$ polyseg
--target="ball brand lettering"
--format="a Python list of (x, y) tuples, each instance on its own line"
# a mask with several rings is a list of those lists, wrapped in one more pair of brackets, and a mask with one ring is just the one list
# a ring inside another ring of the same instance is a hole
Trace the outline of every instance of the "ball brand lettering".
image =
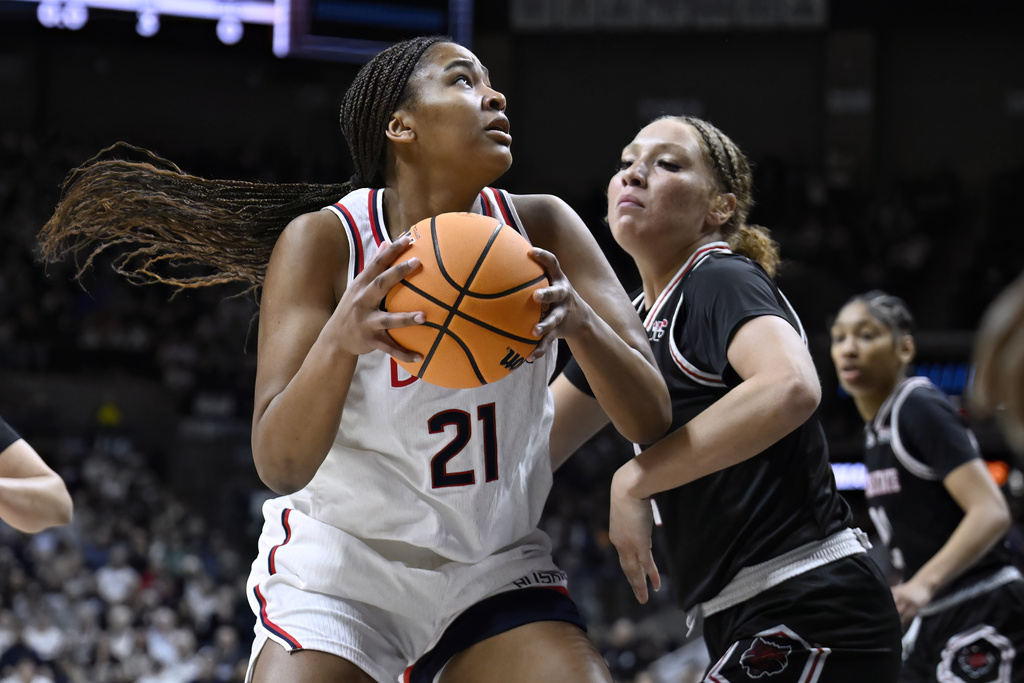
[(512, 349), (507, 347), (507, 353), (504, 358), (500, 361), (500, 365), (506, 368), (511, 372), (521, 366), (526, 360), (525, 358), (521, 356)]

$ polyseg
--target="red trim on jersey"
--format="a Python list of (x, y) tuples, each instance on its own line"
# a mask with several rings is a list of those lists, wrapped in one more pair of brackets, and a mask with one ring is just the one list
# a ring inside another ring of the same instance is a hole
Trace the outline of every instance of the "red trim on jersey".
[(372, 189), (368, 195), (368, 213), (375, 241), (378, 247), (384, 242), (387, 241), (384, 236), (382, 229), (381, 221), (376, 209), (377, 205), (377, 197), (380, 189)]
[(815, 674), (819, 666), (823, 664), (823, 650), (820, 648), (812, 648), (810, 657), (813, 659), (813, 663), (808, 671), (805, 680), (807, 681), (811, 681), (815, 680)]
[(714, 251), (725, 252), (730, 252), (731, 250), (720, 242), (715, 242), (700, 248), (692, 254), (685, 264), (677, 273), (655, 301), (650, 310), (644, 322), (645, 330), (656, 315), (666, 299), (670, 296), (674, 288), (681, 280), (698, 262), (705, 255)]
[(511, 217), (511, 210), (506, 204), (505, 199), (501, 192), (494, 188), (487, 188), (494, 196), (496, 200), (496, 203), (502, 215), (502, 219), (505, 224), (510, 226), (516, 228)]
[(724, 382), (720, 377), (709, 374), (703, 375), (687, 367), (687, 363), (681, 354), (677, 354), (677, 349), (672, 345), (670, 339), (670, 353), (678, 368), (691, 377), (703, 383), (725, 386)]
[(289, 522), (290, 508), (285, 508), (282, 513), (282, 525), (285, 531), (285, 538), (281, 543), (273, 547), (269, 554), (268, 562), (270, 574), (275, 574), (276, 572), (275, 556), (278, 549), (284, 545), (287, 544), (291, 536), (291, 531)]
[(259, 585), (254, 586), (254, 594), (260, 606), (260, 618), (265, 628), (277, 635), (288, 643), (294, 649), (303, 649), (301, 643), (286, 631), (278, 626), (270, 620), (267, 614), (267, 603), (260, 590)]
[(487, 217), (491, 217), (491, 212), (487, 198), (486, 193), (482, 191), (480, 192), (481, 206), (482, 214)]
[(361, 236), (354, 218), (347, 208), (339, 202), (334, 205), (344, 216), (355, 250), (353, 256), (355, 259), (355, 264), (354, 275), (358, 275), (363, 269), (364, 256)]

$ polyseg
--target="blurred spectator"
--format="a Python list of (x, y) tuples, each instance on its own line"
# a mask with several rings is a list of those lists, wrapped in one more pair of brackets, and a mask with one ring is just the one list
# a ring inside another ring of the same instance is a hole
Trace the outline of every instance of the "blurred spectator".
[(48, 676), (35, 660), (29, 656), (23, 656), (16, 662), (11, 673), (3, 678), (0, 683), (53, 683), (54, 679), (49, 674)]
[(128, 564), (129, 553), (127, 547), (119, 544), (111, 550), (108, 564), (100, 568), (96, 573), (97, 593), (109, 604), (120, 604), (129, 600), (141, 584), (138, 572)]

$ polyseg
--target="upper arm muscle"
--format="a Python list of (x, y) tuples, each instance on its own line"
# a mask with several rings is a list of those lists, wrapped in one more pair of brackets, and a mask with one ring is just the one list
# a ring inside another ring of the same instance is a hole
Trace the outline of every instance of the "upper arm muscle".
[(748, 320), (739, 327), (729, 345), (727, 355), (730, 365), (742, 379), (746, 380), (759, 373), (771, 373), (790, 374), (803, 381), (818, 385), (817, 373), (811, 356), (798, 332), (783, 318), (773, 315), (763, 315)]
[(261, 414), (274, 396), (281, 392), (295, 374), (332, 313), (344, 290), (347, 276), (348, 246), (347, 239), (336, 217), (324, 211), (298, 217), (282, 233), (271, 257), (263, 290), (261, 305), (255, 402), (257, 414)]

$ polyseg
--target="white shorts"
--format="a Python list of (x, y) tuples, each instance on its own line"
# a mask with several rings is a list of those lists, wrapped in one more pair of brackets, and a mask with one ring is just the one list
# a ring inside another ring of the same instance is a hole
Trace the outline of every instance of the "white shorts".
[(254, 661), (268, 638), (290, 651), (306, 649), (331, 653), (352, 662), (382, 683), (400, 681), (404, 670), (434, 646), (454, 619), (467, 608), (486, 598), (510, 590), (541, 586), (566, 588), (566, 575), (555, 566), (550, 551), (550, 539), (537, 529), (519, 542), (472, 565), (447, 561), (426, 550), (391, 541), (362, 541), (335, 527), (320, 522), (287, 505), (287, 499), (271, 499), (264, 504), (265, 523), (247, 585), (247, 596), (256, 618), (255, 637), (246, 680), (251, 681)]

